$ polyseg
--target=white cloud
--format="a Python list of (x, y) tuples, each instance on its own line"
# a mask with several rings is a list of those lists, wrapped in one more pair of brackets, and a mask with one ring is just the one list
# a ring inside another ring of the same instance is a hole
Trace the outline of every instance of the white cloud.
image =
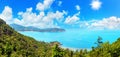
[(13, 15), (12, 17), (12, 8), (8, 7), (10, 6), (5, 6), (5, 7), (1, 14), (0, 13), (0, 18), (1, 18), (7, 22), (7, 23), (11, 23)]
[(104, 18), (101, 20), (94, 20), (86, 21), (82, 21), (82, 24), (81, 22), (80, 27), (83, 27), (87, 29), (98, 30), (111, 29), (109, 30), (113, 29), (111, 30), (116, 29), (120, 29), (120, 18), (114, 17), (116, 16), (112, 16), (108, 18)]
[(80, 18), (78, 17), (80, 13), (79, 11), (78, 13), (77, 13), (72, 16), (68, 16), (65, 21), (64, 23), (67, 24), (71, 24), (72, 25), (78, 23), (78, 22)]
[(92, 0), (92, 3), (90, 4), (92, 9), (97, 10), (99, 10), (102, 4), (103, 3), (98, 0)]
[(76, 10), (80, 10), (80, 6), (78, 5), (74, 6), (76, 7)]
[(118, 18), (114, 16), (107, 18), (105, 18), (102, 20), (92, 23), (91, 26), (92, 27), (103, 29), (120, 29), (120, 18)]
[(42, 11), (46, 10), (46, 9), (50, 8), (50, 7), (52, 4), (54, 0), (44, 0), (43, 3), (39, 2), (36, 6), (36, 9)]
[(32, 26), (42, 28), (49, 28), (60, 27), (56, 25), (58, 24), (54, 24), (54, 20), (60, 21), (59, 20), (64, 18), (64, 15), (67, 13), (65, 11), (59, 12), (61, 11), (52, 12), (48, 12), (46, 15), (43, 11), (39, 12), (39, 14), (34, 13), (32, 12), (32, 8), (28, 8), (27, 7), (26, 12), (19, 12), (18, 15), (23, 19), (16, 19), (15, 18), (14, 23), (25, 26)]
[(59, 1), (58, 4), (58, 6), (61, 6), (62, 5), (62, 1)]
[[(67, 15), (67, 12), (63, 10), (64, 11), (54, 11), (56, 12), (49, 11), (45, 13), (44, 10), (48, 9), (48, 7), (49, 9), (54, 0), (44, 0), (43, 3), (44, 4), (40, 3), (38, 3), (36, 6), (38, 7), (36, 9), (40, 10), (39, 13), (33, 12), (32, 10), (34, 9), (31, 7), (26, 9), (26, 11), (24, 12), (20, 11), (22, 12), (18, 12), (18, 17), (17, 18), (13, 18), (12, 13), (12, 8), (11, 8), (7, 6), (5, 6), (5, 8), (1, 14), (0, 13), (0, 18), (4, 19), (7, 23), (11, 24), (12, 23), (18, 24), (24, 26), (32, 26), (40, 28), (52, 28), (59, 27), (58, 24), (60, 21), (61, 23), (64, 18), (64, 15)], [(40, 5), (38, 4), (42, 4)]]
[(89, 29), (99, 29), (97, 30), (106, 29), (120, 29), (120, 18), (116, 17), (117, 16), (112, 16), (108, 18), (104, 18), (100, 20), (96, 20), (84, 21), (80, 21), (79, 14), (80, 16), (80, 12), (77, 13), (72, 16), (68, 16), (67, 18), (63, 17), (68, 14), (67, 13), (66, 11), (59, 12), (61, 11), (51, 12), (47, 12), (47, 13), (46, 15), (44, 11), (40, 11), (39, 14), (34, 13), (32, 12), (32, 8), (28, 8), (27, 7), (26, 12), (20, 12), (19, 11), (18, 16), (20, 16), (21, 19), (17, 18), (13, 18), (12, 13), (12, 8), (8, 7), (10, 6), (5, 6), (5, 7), (1, 14), (0, 13), (0, 18), (1, 18), (7, 22), (8, 24), (13, 23), (14, 23), (25, 26), (32, 26), (42, 28), (50, 28), (61, 27), (57, 25), (59, 24), (55, 23), (55, 22), (54, 20), (62, 22), (64, 21), (62, 20), (66, 19), (64, 22), (66, 24), (72, 25), (77, 24), (77, 25), (80, 24), (80, 28), (81, 27)]
[(66, 24), (72, 24), (76, 23), (79, 19), (78, 17), (74, 15), (75, 16), (70, 17), (70, 16), (67, 17), (65, 21)]

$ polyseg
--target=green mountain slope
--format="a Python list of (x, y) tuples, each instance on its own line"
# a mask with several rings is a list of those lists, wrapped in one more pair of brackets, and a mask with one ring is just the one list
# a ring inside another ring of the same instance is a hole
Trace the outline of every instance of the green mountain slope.
[(1, 18), (0, 20), (0, 57), (5, 57), (3, 56), (8, 57), (36, 57), (40, 56), (41, 57), (41, 56), (46, 54), (49, 53), (50, 47), (50, 45), (48, 43), (42, 42), (39, 41), (39, 42), (30, 37), (22, 35), (21, 34), (17, 32), (9, 26), (5, 23), (7, 22), (4, 22)]

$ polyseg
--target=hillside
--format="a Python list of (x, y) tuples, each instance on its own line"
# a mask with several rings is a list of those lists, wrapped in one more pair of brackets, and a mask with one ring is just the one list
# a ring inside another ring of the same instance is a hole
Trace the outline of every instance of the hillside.
[[(30, 37), (22, 35), (21, 34), (17, 32), (9, 26), (5, 23), (7, 22), (4, 22), (1, 18), (0, 21), (0, 57), (36, 57), (40, 56), (41, 57), (41, 56), (46, 54), (49, 53), (50, 46), (49, 45), (48, 43), (37, 41)], [(47, 47), (48, 45), (49, 47)], [(44, 52), (45, 54), (43, 54)]]

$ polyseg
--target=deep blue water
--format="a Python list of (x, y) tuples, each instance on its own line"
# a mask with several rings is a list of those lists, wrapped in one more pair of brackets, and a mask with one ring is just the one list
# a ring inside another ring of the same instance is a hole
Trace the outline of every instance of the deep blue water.
[(120, 30), (86, 30), (72, 29), (68, 29), (64, 32), (52, 32), (54, 33), (48, 32), (37, 32), (29, 31), (19, 32), (21, 33), (28, 36), (32, 37), (39, 41), (51, 42), (52, 41), (58, 41), (63, 45), (61, 46), (66, 47), (73, 48), (82, 49), (87, 48), (85, 49), (90, 49), (91, 47), (97, 45), (95, 43), (99, 35), (100, 36), (101, 36), (104, 42), (109, 41), (111, 43), (117, 40), (118, 38), (119, 36), (120, 38)]

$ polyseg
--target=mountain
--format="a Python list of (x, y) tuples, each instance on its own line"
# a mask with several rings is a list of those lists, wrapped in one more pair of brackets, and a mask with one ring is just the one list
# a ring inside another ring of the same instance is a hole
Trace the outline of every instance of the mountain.
[(16, 24), (10, 24), (11, 27), (18, 31), (32, 31), (45, 32), (64, 32), (65, 30), (66, 29), (56, 28), (51, 28), (41, 29), (34, 27), (30, 26), (26, 27)]
[(34, 39), (30, 37), (26, 36), (23, 35), (19, 33), (12, 28), (8, 25), (7, 26), (6, 22), (4, 22), (1, 18), (0, 21), (0, 57), (41, 57), (42, 55), (49, 54), (45, 56), (47, 56), (48, 57), (52, 55), (49, 55), (50, 51), (52, 50), (50, 45), (51, 44), (47, 43), (41, 41), (37, 41)]
[(28, 27), (26, 27), (16, 24), (10, 24), (11, 27), (18, 31), (37, 31), (41, 29), (33, 27), (32, 26)]

